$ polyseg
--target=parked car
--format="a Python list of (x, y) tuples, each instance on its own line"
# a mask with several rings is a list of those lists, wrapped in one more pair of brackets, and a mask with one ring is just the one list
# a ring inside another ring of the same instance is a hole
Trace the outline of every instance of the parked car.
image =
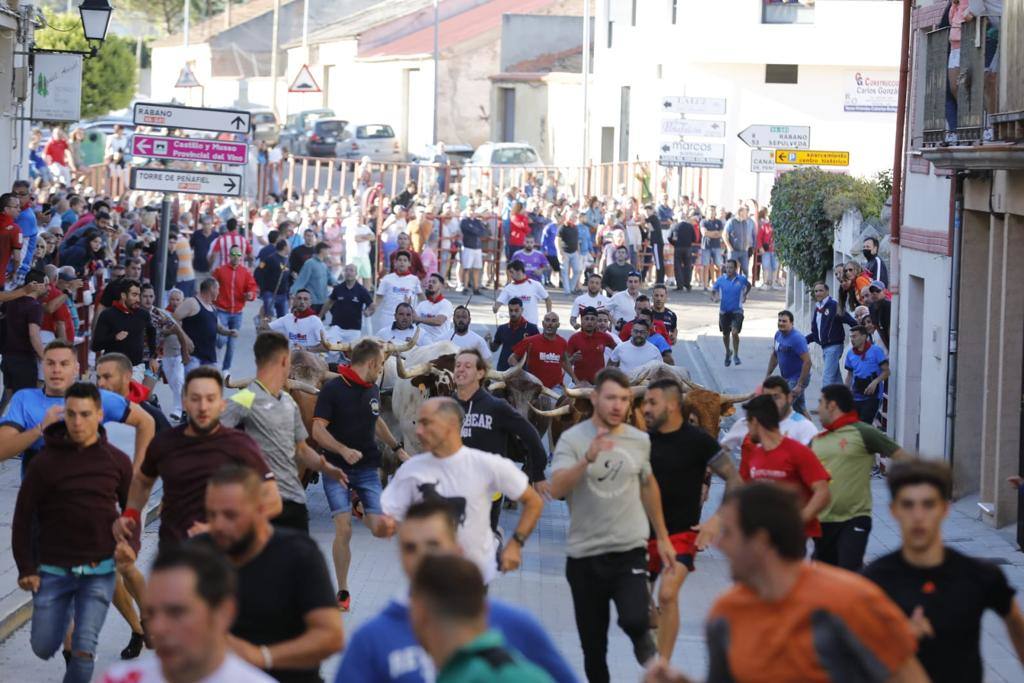
[(316, 157), (338, 157), (337, 150), (340, 141), (344, 139), (347, 121), (337, 118), (321, 118), (313, 122), (311, 130), (306, 142), (306, 155)]
[(280, 137), (280, 126), (276, 116), (272, 110), (252, 110), (250, 113), (253, 138), (257, 143), (261, 141), (271, 145), (277, 144)]
[(400, 162), (405, 160), (401, 150), (401, 146), (390, 125), (373, 123), (365, 124), (348, 123), (343, 137), (337, 145), (337, 155), (343, 158), (356, 160), (368, 156), (373, 162)]
[(496, 169), (492, 180), (492, 168), (506, 166), (513, 168), (542, 168), (544, 165), (535, 149), (527, 143), (517, 142), (486, 142), (476, 149), (471, 158), (465, 165), (463, 177), (468, 177), (475, 187), (484, 180), (493, 184), (499, 180)]
[(335, 118), (335, 112), (330, 109), (321, 108), (299, 112), (288, 117), (284, 126), (279, 132), (279, 143), (283, 151), (302, 156), (308, 154), (307, 144), (315, 122), (322, 118)]
[[(471, 145), (454, 143), (445, 145), (445, 152), (449, 158), (450, 172), (455, 173), (465, 165), (473, 155), (474, 149)], [(420, 167), (431, 167), (437, 154), (437, 147), (432, 144), (425, 144), (418, 151), (410, 154), (409, 161), (413, 164), (411, 175), (413, 180), (419, 181), (419, 173)]]

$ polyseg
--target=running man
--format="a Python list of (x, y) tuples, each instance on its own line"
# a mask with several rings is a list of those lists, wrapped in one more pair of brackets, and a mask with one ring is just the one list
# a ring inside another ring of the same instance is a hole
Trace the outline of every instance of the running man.
[(519, 300), (523, 316), (527, 322), (537, 325), (539, 321), (538, 303), (544, 300), (547, 314), (552, 312), (552, 301), (546, 289), (540, 282), (527, 278), (525, 271), (525, 267), (522, 262), (514, 260), (507, 267), (508, 275), (510, 282), (504, 286), (498, 295), (493, 305), (493, 310), (496, 314), (502, 305), (510, 305), (514, 299)]
[(780, 375), (790, 384), (793, 410), (806, 416), (805, 392), (810, 380), (811, 361), (805, 336), (794, 328), (794, 314), (787, 309), (778, 313), (777, 320), (778, 331), (775, 333), (773, 346), (765, 377), (770, 377), (777, 367)]
[[(730, 258), (725, 265), (726, 273), (718, 278), (712, 287), (711, 298), (713, 302), (720, 302), (719, 329), (723, 336), (723, 344), (725, 348), (725, 366), (729, 367), (735, 359), (736, 365), (741, 365), (739, 354), (740, 336), (744, 320), (743, 307), (751, 287), (745, 276), (738, 274), (739, 266), (737, 260)], [(730, 350), (730, 335), (733, 343)]]
[[(780, 376), (774, 375), (764, 379), (761, 386), (763, 395), (771, 396), (775, 403), (780, 415), (780, 432), (785, 436), (793, 439), (806, 446), (810, 446), (813, 438), (820, 432), (813, 422), (801, 414), (793, 411), (791, 390), (788, 382)], [(737, 419), (727, 433), (720, 438), (720, 443), (730, 452), (741, 446), (748, 432), (745, 419)]]

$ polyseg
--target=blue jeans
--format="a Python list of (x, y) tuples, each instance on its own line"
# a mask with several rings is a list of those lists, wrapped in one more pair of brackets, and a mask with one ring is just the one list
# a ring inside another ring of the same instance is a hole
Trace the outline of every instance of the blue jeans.
[(843, 354), (844, 344), (835, 344), (822, 348), (823, 360), (823, 371), (822, 386), (827, 386), (831, 384), (841, 384), (843, 383), (840, 371), (840, 362)]
[(263, 303), (263, 311), (264, 315), (270, 318), (280, 318), (287, 314), (288, 310), (288, 294), (275, 294), (269, 291), (262, 291), (260, 296)]
[[(806, 411), (806, 388), (805, 386), (800, 395), (793, 400), (792, 405), (792, 409), (794, 412), (803, 413)], [(791, 390), (792, 391), (797, 385), (799, 381), (799, 376), (795, 379), (788, 379), (786, 380)]]
[(188, 298), (195, 295), (196, 282), (195, 278), (190, 280), (180, 281), (176, 283), (176, 287), (182, 292), (184, 298)]
[(578, 285), (582, 269), (582, 255), (578, 252), (564, 254), (564, 261), (562, 265), (561, 278), (565, 295), (571, 295)]
[[(226, 372), (230, 369), (233, 356), (235, 342), (235, 338), (222, 335), (218, 335), (216, 345), (218, 349), (222, 348), (226, 345), (226, 349), (222, 365), (222, 370)], [(242, 324), (242, 313), (231, 313), (218, 309), (217, 313), (219, 325), (232, 330), (239, 330)]]
[[(33, 652), (41, 659), (49, 659), (60, 649), (72, 617), (74, 617), (74, 630), (72, 636), (72, 656), (63, 679), (64, 683), (88, 683), (92, 678), (98, 637), (113, 597), (116, 574), (77, 576), (73, 575), (61, 576), (40, 572), (40, 590), (33, 595), (33, 610), (30, 641)], [(82, 652), (90, 656), (82, 658)]]
[(350, 485), (346, 487), (330, 476), (321, 476), (324, 492), (328, 502), (332, 517), (342, 514), (351, 512), (351, 496), (348, 488), (354, 489), (358, 494), (363, 505), (364, 512), (368, 514), (382, 514), (383, 510), (380, 503), (382, 488), (377, 468), (356, 468), (347, 470)]

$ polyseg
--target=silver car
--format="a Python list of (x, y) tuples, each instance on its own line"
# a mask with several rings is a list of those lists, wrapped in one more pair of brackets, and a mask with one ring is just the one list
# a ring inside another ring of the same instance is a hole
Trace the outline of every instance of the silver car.
[(522, 175), (522, 170), (528, 168), (543, 168), (544, 164), (535, 149), (527, 143), (517, 142), (487, 142), (478, 147), (469, 161), (463, 168), (463, 177), (468, 179), (475, 188), (482, 182), (486, 182), (493, 186), (501, 181), (501, 167), (509, 167), (504, 175), (505, 183), (514, 182), (521, 182), (521, 178), (513, 178), (517, 175)]
[(390, 125), (371, 123), (366, 124), (350, 123), (345, 128), (343, 137), (337, 144), (336, 153), (338, 157), (355, 160), (368, 156), (372, 162), (401, 162), (406, 160), (399, 141)]

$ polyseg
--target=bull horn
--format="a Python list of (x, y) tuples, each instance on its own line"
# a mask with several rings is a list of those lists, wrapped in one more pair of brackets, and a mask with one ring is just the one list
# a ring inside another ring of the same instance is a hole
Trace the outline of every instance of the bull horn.
[(321, 331), (321, 345), (325, 348), (330, 350), (347, 354), (351, 348), (351, 343), (341, 342), (330, 342), (326, 337), (323, 331)]
[(590, 399), (593, 392), (593, 387), (584, 387), (580, 388), (566, 387), (565, 390), (566, 395), (572, 398), (583, 398)]
[(552, 398), (557, 400), (562, 397), (558, 393), (547, 387), (545, 387), (541, 390), (541, 394)]
[(549, 418), (553, 418), (567, 415), (570, 413), (571, 407), (568, 403), (550, 410), (544, 410), (536, 408), (533, 404), (529, 404), (530, 409), (535, 413), (541, 416)]
[(698, 390), (711, 391), (703, 386), (681, 376), (679, 378), (682, 383), (691, 390)]
[(720, 399), (722, 406), (737, 403), (742, 403), (752, 399), (757, 395), (754, 391), (747, 394), (723, 394)]
[(310, 384), (296, 380), (288, 379), (288, 388), (291, 390), (299, 391), (315, 395), (319, 393), (319, 389)]
[(641, 385), (637, 386), (632, 386), (631, 391), (634, 398), (640, 397), (645, 395), (647, 389), (647, 385)]
[(340, 377), (339, 373), (328, 371), (323, 372), (323, 381), (325, 382)]
[(396, 366), (397, 376), (402, 379), (411, 379), (415, 377), (429, 373), (431, 369), (430, 363), (423, 363), (406, 370), (402, 356), (396, 353)]
[(503, 382), (493, 382), (487, 387), (488, 391), (492, 392), (500, 390), (505, 389), (507, 383)]
[(502, 382), (506, 381), (514, 375), (522, 371), (525, 365), (527, 358), (527, 354), (524, 353), (522, 357), (517, 362), (515, 366), (510, 367), (504, 371), (488, 370), (486, 378)]
[(229, 375), (224, 380), (225, 387), (233, 389), (241, 389), (246, 387), (253, 382), (256, 378), (248, 378), (241, 380), (237, 380)]
[(397, 355), (411, 350), (416, 344), (418, 340), (420, 332), (418, 326), (411, 337), (400, 345), (393, 342), (385, 342), (385, 352), (389, 355)]
[(650, 368), (646, 368), (636, 376), (632, 378), (631, 383), (633, 386), (638, 385), (644, 382), (648, 377), (651, 371)]

